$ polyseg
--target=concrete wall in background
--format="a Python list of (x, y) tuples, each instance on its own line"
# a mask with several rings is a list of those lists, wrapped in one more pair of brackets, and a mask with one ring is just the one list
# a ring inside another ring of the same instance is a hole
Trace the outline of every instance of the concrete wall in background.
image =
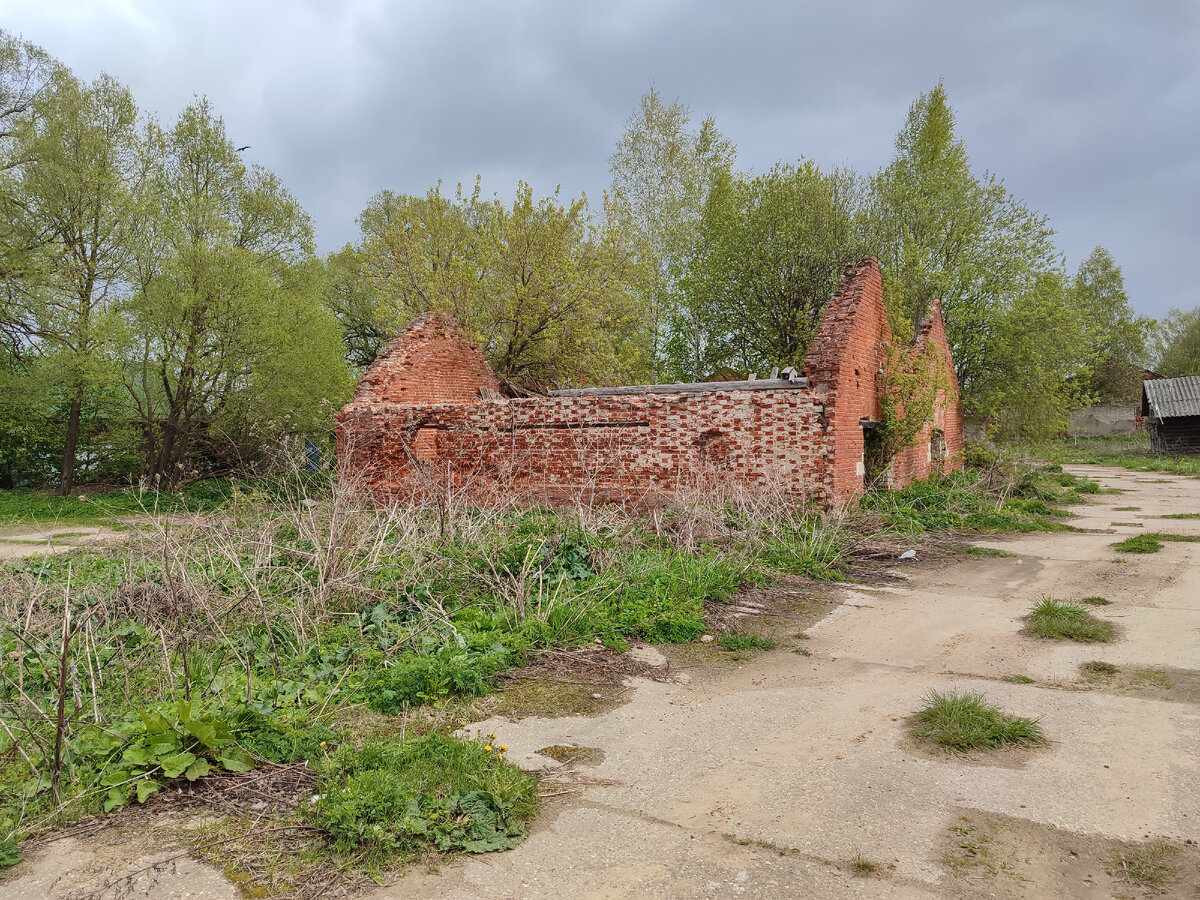
[(1068, 436), (1091, 437), (1113, 435), (1133, 434), (1141, 428), (1139, 406), (1136, 402), (1127, 404), (1101, 404), (1073, 411), (1068, 428)]

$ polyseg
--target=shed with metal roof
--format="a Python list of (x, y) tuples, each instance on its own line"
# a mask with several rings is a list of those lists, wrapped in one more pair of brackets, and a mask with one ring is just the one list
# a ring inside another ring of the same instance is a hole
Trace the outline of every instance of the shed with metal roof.
[(1200, 375), (1174, 378), (1162, 378), (1144, 381), (1142, 387), (1142, 403), (1141, 412), (1150, 434), (1152, 449), (1160, 453), (1177, 453), (1200, 454)]

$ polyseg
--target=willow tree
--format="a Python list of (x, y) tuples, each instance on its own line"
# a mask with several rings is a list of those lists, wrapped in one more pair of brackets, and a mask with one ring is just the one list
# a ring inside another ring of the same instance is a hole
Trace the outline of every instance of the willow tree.
[(334, 410), (348, 392), (349, 381), (336, 320), (323, 304), (324, 281), (320, 265), (313, 260), (313, 233), (308, 215), (272, 172), (245, 164), (207, 100), (188, 107), (171, 130), (152, 127), (153, 168), (141, 197), (143, 224), (137, 236), (136, 293), (127, 306), (129, 344), (126, 350), (125, 382), (144, 435), (145, 473), (159, 483), (174, 483), (190, 475), (190, 451), (201, 450), (209, 467), (231, 467), (245, 463), (283, 435), (328, 429)]

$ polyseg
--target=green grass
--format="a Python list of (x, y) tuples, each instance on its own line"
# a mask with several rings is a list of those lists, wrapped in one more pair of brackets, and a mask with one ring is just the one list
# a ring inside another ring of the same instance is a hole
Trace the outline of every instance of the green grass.
[(1148, 532), (1144, 534), (1132, 536), (1124, 540), (1110, 545), (1119, 551), (1127, 553), (1153, 553), (1161, 550), (1166, 542), (1182, 542), (1189, 543), (1200, 542), (1200, 536), (1194, 535), (1184, 535), (1156, 532)]
[(1103, 597), (1095, 596), (1083, 597), (1080, 602), (1090, 605), (1099, 606), (1104, 606), (1111, 605), (1111, 601)]
[(1158, 890), (1174, 879), (1178, 869), (1175, 859), (1179, 851), (1177, 846), (1164, 841), (1128, 847), (1114, 852), (1111, 862), (1112, 867), (1111, 874), (1124, 878), (1140, 886)]
[(881, 864), (864, 857), (860, 851), (850, 861), (849, 867), (852, 875), (856, 877), (869, 877), (879, 872), (881, 868)]
[(405, 857), (426, 848), (477, 853), (508, 849), (522, 841), (537, 810), (537, 781), (506, 761), (499, 745), (434, 733), (408, 739), (396, 737), (374, 741), (361, 748), (345, 745), (318, 769), (318, 798), (312, 821), (327, 834), (334, 849), (362, 856), (377, 864), (397, 855)]
[(1193, 520), (1200, 519), (1200, 513), (1178, 513), (1174, 514), (1168, 514), (1160, 516), (1157, 518), (1179, 520)]
[(1046, 739), (1038, 720), (1006, 715), (998, 708), (987, 703), (983, 693), (950, 691), (945, 693), (931, 691), (924, 706), (916, 715), (917, 727), (912, 731), (916, 737), (929, 740), (948, 750), (959, 752), (974, 750), (992, 750), (1011, 745), (1024, 746), (1044, 743)]
[(1070, 530), (1070, 526), (1059, 520), (1070, 515), (1061, 505), (1083, 502), (1086, 496), (1100, 491), (1098, 483), (1062, 472), (1057, 465), (1028, 470), (1014, 466), (1001, 469), (969, 470), (913, 483), (898, 491), (872, 491), (860, 501), (863, 508), (878, 513), (890, 531), (917, 536), (932, 532), (987, 533), (1049, 532)]
[(1035, 683), (1034, 679), (1028, 676), (1021, 674), (1012, 674), (1003, 676), (1001, 680), (1011, 683), (1020, 684), (1030, 684)]
[(105, 524), (117, 518), (152, 513), (171, 513), (210, 510), (226, 502), (234, 493), (234, 484), (227, 479), (213, 479), (192, 484), (178, 492), (139, 492), (136, 488), (120, 489), (102, 492), (72, 493), (64, 498), (48, 492), (23, 489), (0, 491), (0, 526), (23, 524), (38, 525), (61, 524)]
[(1134, 506), (1125, 506), (1121, 507), (1113, 507), (1114, 511), (1124, 512), (1127, 511), (1140, 511), (1142, 507)]
[(1080, 666), (1082, 673), (1087, 677), (1110, 677), (1117, 674), (1119, 670), (1118, 666), (1102, 661), (1089, 661)]
[(763, 651), (772, 649), (776, 644), (773, 638), (757, 635), (731, 632), (721, 635), (718, 641), (719, 646), (723, 649), (728, 651), (757, 650)]
[(1080, 463), (1113, 466), (1141, 472), (1158, 472), (1196, 476), (1200, 476), (1200, 455), (1156, 454), (1151, 451), (1148, 434), (1143, 432), (1130, 435), (1072, 439), (1040, 445), (1029, 450), (1035, 455), (1062, 463)]
[(1027, 616), (1029, 632), (1039, 636), (1057, 640), (1071, 640), (1085, 643), (1110, 642), (1115, 638), (1116, 630), (1113, 623), (1096, 618), (1080, 606), (1045, 597)]

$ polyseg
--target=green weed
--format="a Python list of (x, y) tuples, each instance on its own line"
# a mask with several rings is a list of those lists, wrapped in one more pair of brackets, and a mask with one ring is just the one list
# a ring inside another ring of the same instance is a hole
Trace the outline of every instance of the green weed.
[(752, 634), (747, 634), (735, 632), (731, 632), (722, 635), (717, 642), (722, 649), (730, 651), (751, 650), (770, 650), (776, 645), (773, 638)]
[(394, 856), (406, 856), (427, 847), (478, 853), (515, 847), (527, 834), (527, 824), (537, 810), (537, 781), (503, 760), (503, 748), (476, 740), (464, 740), (436, 733), (410, 738), (395, 737), (372, 742), (361, 748), (342, 746), (319, 770), (319, 790), (313, 820), (328, 836), (333, 848), (379, 862)]
[(1034, 679), (1028, 676), (1021, 674), (1011, 674), (1002, 677), (1002, 680), (1010, 683), (1021, 684), (1029, 684), (1036, 683)]
[(925, 706), (915, 715), (918, 725), (913, 732), (916, 737), (930, 740), (948, 750), (959, 751), (996, 749), (1009, 745), (1030, 745), (1043, 743), (1046, 739), (1038, 720), (1006, 715), (997, 708), (987, 703), (983, 693), (950, 691), (945, 693), (931, 690)]
[(1116, 632), (1113, 623), (1096, 618), (1079, 606), (1046, 597), (1027, 616), (1029, 632), (1039, 636), (1059, 640), (1067, 639), (1083, 643), (1112, 642)]
[(1095, 596), (1083, 597), (1080, 602), (1085, 604), (1097, 606), (1104, 606), (1111, 605), (1111, 601), (1103, 597)]
[(1200, 519), (1200, 513), (1179, 513), (1175, 514), (1167, 514), (1161, 516), (1158, 518), (1178, 520), (1189, 520)]
[(1127, 553), (1152, 553), (1163, 549), (1165, 542), (1200, 542), (1200, 536), (1194, 535), (1184, 535), (1156, 532), (1149, 532), (1144, 534), (1132, 536), (1124, 540), (1110, 545), (1119, 551)]

